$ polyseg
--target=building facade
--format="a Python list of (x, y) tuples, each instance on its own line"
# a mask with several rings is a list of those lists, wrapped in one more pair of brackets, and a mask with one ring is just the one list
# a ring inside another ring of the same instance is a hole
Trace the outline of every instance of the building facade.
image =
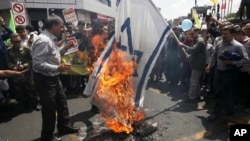
[(26, 13), (26, 23), (32, 25), (36, 30), (38, 27), (38, 23), (39, 21), (43, 21), (46, 17), (52, 14), (54, 14), (58, 15), (63, 18), (63, 15), (62, 10), (63, 10), (70, 7), (74, 7), (78, 20), (82, 20), (91, 23), (92, 20), (97, 19), (102, 20), (100, 21), (106, 22), (111, 19), (115, 17), (116, 7), (116, 0), (1, 0), (0, 3), (0, 16), (2, 16), (5, 20), (7, 22), (9, 21), (10, 15), (9, 11), (11, 8), (11, 2), (19, 2), (24, 4)]

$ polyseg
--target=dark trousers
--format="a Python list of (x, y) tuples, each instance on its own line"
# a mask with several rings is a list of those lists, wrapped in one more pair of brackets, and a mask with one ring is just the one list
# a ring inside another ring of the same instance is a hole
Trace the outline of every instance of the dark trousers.
[(52, 138), (55, 127), (56, 117), (56, 111), (57, 113), (57, 125), (58, 129), (61, 129), (65, 127), (69, 127), (69, 113), (66, 98), (59, 76), (49, 77), (38, 73), (34, 73), (34, 78), (37, 89), (40, 97), (42, 108), (42, 127), (41, 138)]
[(250, 83), (250, 75), (246, 72), (240, 72), (238, 81), (237, 86), (236, 97), (240, 97), (240, 100), (243, 100), (244, 104), (244, 106), (249, 107), (250, 107), (250, 87), (249, 89)]
[(238, 70), (231, 70), (221, 71), (216, 69), (215, 71), (214, 78), (214, 86), (215, 92), (218, 97), (216, 100), (216, 103), (214, 109), (214, 114), (220, 117), (223, 111), (228, 112), (233, 112), (233, 94), (235, 91), (238, 76), (239, 72)]
[(239, 8), (239, 12), (240, 20), (242, 20), (242, 16), (243, 18), (245, 7), (246, 9), (246, 14), (248, 21), (250, 18), (250, 3), (248, 2), (246, 2), (242, 1)]

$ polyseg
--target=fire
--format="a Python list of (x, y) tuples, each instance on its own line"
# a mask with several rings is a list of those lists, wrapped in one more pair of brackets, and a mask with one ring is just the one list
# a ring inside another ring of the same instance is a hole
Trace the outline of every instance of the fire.
[(93, 97), (93, 102), (100, 110), (101, 116), (104, 120), (109, 128), (114, 132), (119, 133), (123, 132), (130, 133), (134, 130), (132, 126), (134, 123), (144, 119), (144, 112), (137, 110), (134, 101), (134, 92), (132, 86), (132, 77), (136, 63), (132, 60), (126, 61), (126, 54), (118, 49), (114, 46), (109, 60), (103, 67), (102, 72), (99, 77), (99, 84), (96, 92)]
[(91, 45), (93, 46), (92, 50), (89, 51), (88, 56), (88, 60), (89, 66), (88, 70), (91, 72), (93, 71), (95, 64), (97, 60), (100, 56), (102, 52), (106, 46), (105, 41), (103, 37), (103, 36), (96, 34), (98, 35), (94, 35), (91, 40)]

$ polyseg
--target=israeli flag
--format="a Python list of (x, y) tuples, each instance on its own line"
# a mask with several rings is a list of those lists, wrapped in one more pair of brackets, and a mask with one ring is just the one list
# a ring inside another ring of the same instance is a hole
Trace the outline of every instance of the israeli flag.
[(171, 33), (171, 29), (158, 10), (151, 0), (120, 0), (117, 4), (117, 10), (115, 30), (115, 34), (109, 42), (107, 46), (98, 60), (84, 92), (85, 95), (90, 95), (94, 94), (98, 84), (98, 77), (101, 72), (102, 66), (107, 62), (110, 55), (112, 51), (112, 45), (117, 42), (119, 42), (119, 49), (128, 53), (131, 58), (135, 58), (137, 64), (135, 70), (133, 78), (133, 88), (135, 92), (135, 103), (137, 107), (143, 107), (143, 105), (145, 90), (150, 73), (165, 42), (166, 42), (167, 36)]

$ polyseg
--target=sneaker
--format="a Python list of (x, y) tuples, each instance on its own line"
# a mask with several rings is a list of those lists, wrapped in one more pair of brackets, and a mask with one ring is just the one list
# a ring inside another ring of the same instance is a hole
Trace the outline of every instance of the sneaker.
[(101, 112), (100, 111), (95, 105), (92, 105), (91, 110), (93, 112), (97, 114)]
[(8, 104), (17, 104), (19, 103), (15, 100), (17, 99), (9, 99)]
[(43, 108), (42, 107), (40, 103), (37, 103), (35, 107), (36, 112), (37, 111), (39, 111)]

